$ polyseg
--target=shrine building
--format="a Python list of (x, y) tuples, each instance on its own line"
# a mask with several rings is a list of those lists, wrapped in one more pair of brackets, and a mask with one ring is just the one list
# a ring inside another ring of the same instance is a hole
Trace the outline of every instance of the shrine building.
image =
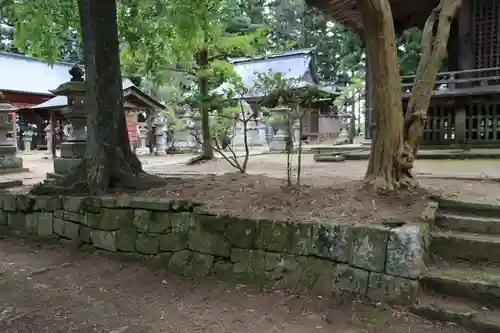
[[(428, 147), (444, 147), (455, 146), (460, 147), (497, 146), (500, 142), (500, 0), (464, 0), (460, 9), (452, 23), (447, 49), (446, 70), (439, 73), (432, 95), (422, 144)], [(396, 32), (400, 33), (411, 27), (422, 27), (432, 10), (439, 4), (438, 0), (405, 1), (401, 0), (390, 0)], [(318, 8), (334, 20), (355, 31), (361, 36), (363, 28), (360, 13), (356, 6), (356, 0), (307, 0), (308, 4)], [(371, 138), (372, 87), (370, 80), (370, 67), (366, 67), (366, 109), (365, 118), (367, 139)], [(415, 77), (402, 77), (403, 111), (408, 102)]]

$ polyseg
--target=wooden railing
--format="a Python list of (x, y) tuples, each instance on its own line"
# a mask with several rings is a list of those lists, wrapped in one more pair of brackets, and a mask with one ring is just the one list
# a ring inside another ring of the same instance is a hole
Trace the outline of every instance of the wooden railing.
[[(479, 93), (483, 92), (500, 91), (500, 67), (496, 67), (494, 68), (487, 68), (470, 70), (447, 72), (441, 72), (437, 74), (433, 95), (446, 95), (470, 93), (475, 92)], [(406, 76), (401, 77), (402, 87), (402, 92), (406, 95), (410, 93), (415, 81), (415, 76)]]

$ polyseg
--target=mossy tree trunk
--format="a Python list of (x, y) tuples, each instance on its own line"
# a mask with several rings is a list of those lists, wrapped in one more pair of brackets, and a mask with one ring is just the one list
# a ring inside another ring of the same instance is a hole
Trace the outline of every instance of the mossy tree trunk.
[(405, 115), (404, 126), (404, 142), (402, 159), (403, 163), (402, 170), (404, 174), (404, 178), (408, 181), (407, 185), (415, 186), (417, 183), (412, 171), (420, 140), (423, 135), (431, 94), (436, 82), (436, 77), (442, 64), (442, 61), (446, 53), (446, 48), (448, 41), (452, 22), (458, 11), (461, 5), (462, 0), (441, 0), (439, 5), (433, 11), (427, 20), (423, 31), (422, 46), (422, 53), (418, 67), (415, 82)]
[(209, 159), (213, 158), (213, 151), (211, 133), (210, 134), (209, 111), (207, 102), (209, 95), (209, 82), (206, 73), (209, 63), (208, 54), (208, 50), (205, 48), (200, 51), (198, 55), (198, 64), (202, 73), (199, 79), (199, 86), (201, 99), (200, 103), (201, 121), (202, 139), (203, 137), (202, 150), (202, 155), (204, 159)]
[(47, 182), (32, 189), (34, 193), (80, 193), (85, 192), (95, 196), (106, 192), (111, 188), (120, 188), (137, 189), (151, 187), (150, 180), (161, 181), (158, 177), (146, 175), (142, 170), (142, 166), (136, 155), (131, 151), (123, 108), (122, 84), (119, 55), (119, 46), (117, 28), (116, 5), (115, 0), (79, 0), (79, 8), (81, 28), (83, 38), (86, 73), (86, 86), (87, 92), (85, 106), (89, 113), (87, 128), (88, 134), (88, 140), (86, 153), (81, 163), (67, 175), (51, 183)]
[(371, 151), (369, 163), (365, 178), (370, 183), (380, 190), (392, 190), (397, 187), (399, 180), (399, 169), (395, 161), (401, 153), (403, 138), (403, 121), (402, 104), (398, 66), (395, 33), (390, 5), (388, 0), (356, 0), (357, 5), (361, 12), (364, 28), (364, 36), (367, 48), (369, 65), (371, 70), (373, 88), (373, 110), (372, 127), (373, 131)]
[(436, 76), (441, 66), (445, 53), (452, 21), (461, 4), (461, 0), (441, 0), (439, 5), (433, 11), (425, 24), (422, 42), (422, 54), (417, 71), (415, 83), (405, 116), (403, 118), (399, 72), (397, 62), (397, 55), (395, 34), (391, 8), (388, 0), (356, 0), (358, 7), (361, 11), (364, 29), (364, 35), (367, 47), (373, 87), (373, 137), (369, 163), (365, 179), (379, 190), (390, 191), (402, 186), (415, 188), (418, 184), (412, 171), (419, 142), (423, 133), (430, 99), (436, 80)]

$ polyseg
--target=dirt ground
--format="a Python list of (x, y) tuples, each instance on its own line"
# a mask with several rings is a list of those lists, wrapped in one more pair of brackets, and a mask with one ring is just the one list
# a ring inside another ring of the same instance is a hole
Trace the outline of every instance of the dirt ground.
[(191, 199), (204, 204), (204, 208), (214, 213), (225, 214), (247, 218), (268, 218), (278, 220), (292, 220), (306, 222), (328, 221), (366, 223), (379, 223), (385, 220), (401, 219), (407, 221), (418, 221), (426, 203), (425, 192), (416, 194), (402, 193), (398, 195), (378, 196), (372, 191), (364, 187), (360, 181), (350, 181), (329, 185), (307, 185), (291, 188), (285, 187), (285, 180), (258, 175), (248, 175), (237, 173), (229, 173), (222, 175), (210, 175), (201, 177), (172, 180), (168, 186), (151, 190), (144, 193), (148, 196), (155, 197), (181, 199)]
[(153, 271), (140, 264), (113, 260), (95, 254), (75, 253), (57, 245), (28, 243), (12, 238), (0, 238), (0, 333), (87, 333), (94, 332), (117, 333), (221, 333), (225, 332), (244, 333), (311, 333), (315, 332), (358, 333), (368, 332), (387, 333), (465, 333), (470, 331), (454, 326), (426, 321), (398, 309), (385, 309), (342, 298), (330, 300), (311, 298), (281, 293), (260, 291), (241, 285), (231, 285), (209, 280), (200, 281), (177, 277), (161, 271)]

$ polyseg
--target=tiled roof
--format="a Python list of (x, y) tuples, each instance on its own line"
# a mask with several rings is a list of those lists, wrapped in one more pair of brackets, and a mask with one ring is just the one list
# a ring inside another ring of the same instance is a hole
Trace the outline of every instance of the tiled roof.
[(60, 84), (68, 81), (71, 77), (68, 71), (74, 64), (62, 63), (58, 63), (50, 66), (47, 62), (32, 57), (4, 52), (0, 52), (0, 91), (12, 91), (45, 95), (52, 95), (48, 90), (57, 88)]
[[(46, 61), (41, 60), (32, 57), (5, 52), (0, 52), (0, 91), (9, 91), (45, 95), (54, 95), (48, 90), (53, 90), (61, 84), (70, 80), (71, 78), (69, 71), (75, 64), (65, 63), (58, 63), (51, 65)], [(66, 105), (66, 97), (57, 96), (45, 102), (31, 108), (47, 108), (62, 107)], [(159, 108), (163, 107), (160, 103), (145, 93), (132, 83), (127, 77), (122, 80), (123, 91), (124, 90), (133, 88), (143, 95)]]
[[(252, 58), (234, 58), (229, 61), (233, 63), (235, 72), (240, 76), (244, 84), (247, 88), (251, 88), (256, 83), (259, 74), (266, 74), (283, 73), (285, 79), (289, 79), (304, 80), (299, 83), (299, 86), (303, 86), (316, 83), (311, 80), (312, 76), (306, 76), (307, 72), (315, 70), (311, 65), (313, 57), (312, 49), (305, 49), (301, 50), (289, 51), (277, 54), (265, 55)], [(211, 92), (223, 95), (231, 88), (231, 84), (226, 82)], [(263, 92), (254, 92), (241, 98), (258, 98), (263, 96)], [(314, 77), (317, 73), (311, 73)]]
[[(55, 97), (45, 102), (35, 106), (31, 107), (31, 109), (54, 109), (61, 108), (67, 106), (67, 98), (64, 96), (55, 96)], [(131, 80), (127, 78), (123, 78), (122, 81), (122, 89), (125, 90), (130, 88), (134, 88), (136, 89), (145, 95), (148, 96), (134, 85)], [(153, 100), (154, 102), (159, 103), (157, 102)]]

